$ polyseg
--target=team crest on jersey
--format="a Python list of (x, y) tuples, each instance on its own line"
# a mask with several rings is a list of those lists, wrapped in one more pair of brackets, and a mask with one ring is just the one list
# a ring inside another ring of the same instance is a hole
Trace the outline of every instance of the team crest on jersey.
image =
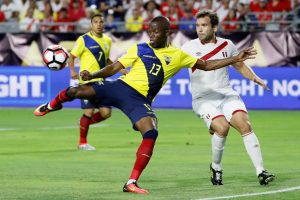
[(167, 66), (171, 61), (173, 59), (169, 56), (164, 56), (164, 59)]

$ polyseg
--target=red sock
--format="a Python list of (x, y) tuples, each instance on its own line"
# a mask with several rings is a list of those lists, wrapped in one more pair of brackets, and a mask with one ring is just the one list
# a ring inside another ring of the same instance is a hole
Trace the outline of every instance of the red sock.
[(91, 118), (85, 115), (81, 115), (83, 116), (80, 119), (80, 139), (79, 144), (86, 144), (87, 142), (87, 138), (90, 122), (91, 119), (89, 119)]
[(143, 139), (141, 144), (138, 149), (136, 153), (136, 160), (132, 171), (130, 176), (130, 180), (131, 179), (139, 180), (138, 179), (144, 169), (147, 165), (151, 158), (153, 150), (155, 143), (156, 139), (152, 139), (148, 138), (150, 139)]
[(101, 116), (99, 112), (95, 112), (97, 113), (94, 113), (92, 117), (91, 116), (90, 124), (94, 124), (100, 122), (104, 120)]
[(70, 98), (67, 94), (67, 92), (69, 88), (68, 88), (66, 89), (65, 89), (59, 92), (59, 93), (55, 98), (50, 101), (50, 103), (49, 103), (51, 108), (56, 108), (63, 103), (68, 101), (72, 101), (73, 99), (74, 98)]

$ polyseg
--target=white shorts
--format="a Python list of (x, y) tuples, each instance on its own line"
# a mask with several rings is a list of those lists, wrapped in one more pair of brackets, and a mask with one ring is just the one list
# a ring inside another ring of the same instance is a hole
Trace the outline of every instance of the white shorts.
[(229, 123), (232, 117), (232, 116), (235, 112), (240, 111), (247, 112), (247, 110), (244, 103), (238, 95), (231, 95), (216, 94), (207, 96), (198, 99), (194, 99), (192, 103), (193, 110), (197, 115), (198, 116), (203, 119), (209, 129), (213, 120), (219, 117), (224, 116)]

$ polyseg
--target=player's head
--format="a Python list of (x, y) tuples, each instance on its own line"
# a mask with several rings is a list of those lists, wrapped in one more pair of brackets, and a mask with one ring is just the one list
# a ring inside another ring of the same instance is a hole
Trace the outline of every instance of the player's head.
[(96, 34), (98, 36), (102, 36), (102, 35), (104, 28), (104, 18), (102, 14), (98, 13), (94, 15), (91, 18), (91, 30), (92, 34)]
[(215, 33), (216, 33), (219, 22), (219, 19), (216, 13), (212, 11), (208, 10), (202, 10), (204, 11), (199, 11), (196, 15), (196, 29), (199, 39), (204, 42), (211, 42), (215, 37)]
[(157, 16), (151, 20), (150, 25), (148, 31), (149, 36), (150, 40), (150, 45), (154, 48), (161, 48), (166, 46), (168, 42), (168, 38), (170, 31), (170, 24), (169, 19), (163, 16)]

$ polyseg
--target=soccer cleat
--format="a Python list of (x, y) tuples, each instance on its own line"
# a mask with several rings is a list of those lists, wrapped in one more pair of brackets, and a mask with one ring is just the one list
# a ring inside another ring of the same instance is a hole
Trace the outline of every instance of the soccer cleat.
[(149, 194), (148, 190), (143, 189), (138, 186), (137, 183), (138, 182), (132, 182), (134, 183), (126, 184), (126, 182), (123, 188), (123, 192), (127, 192), (141, 194), (145, 194), (145, 195)]
[(222, 170), (220, 171), (216, 170), (212, 168), (212, 164), (210, 164), (211, 180), (212, 184), (215, 185), (223, 185), (222, 180), (222, 172), (223, 174)]
[(79, 144), (78, 146), (78, 150), (81, 150), (92, 151), (97, 149), (89, 144), (85, 143), (86, 144)]
[(274, 181), (275, 177), (275, 175), (273, 174), (268, 173), (266, 170), (263, 170), (258, 176), (259, 181), (260, 185), (268, 185), (268, 183)]
[(62, 109), (63, 106), (61, 105), (58, 107), (50, 110), (48, 107), (48, 103), (44, 104), (43, 104), (36, 108), (34, 112), (34, 115), (37, 116), (43, 116), (50, 112), (55, 111)]

